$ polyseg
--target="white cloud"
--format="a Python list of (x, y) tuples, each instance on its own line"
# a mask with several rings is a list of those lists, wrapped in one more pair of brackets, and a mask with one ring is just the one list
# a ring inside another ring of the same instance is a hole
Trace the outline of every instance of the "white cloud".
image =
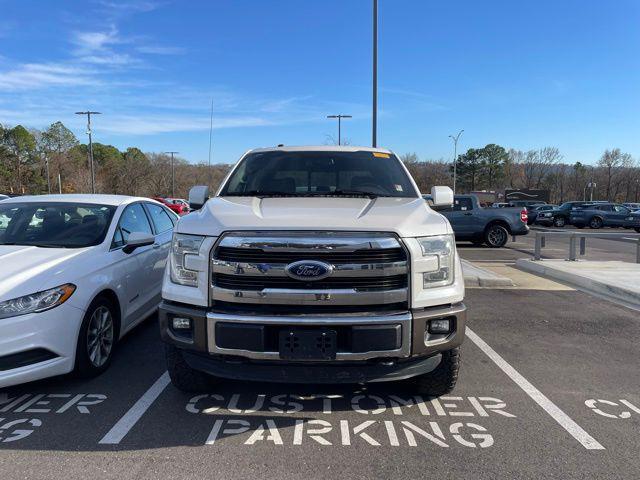
[(105, 9), (115, 13), (123, 14), (140, 13), (152, 11), (163, 5), (163, 3), (154, 1), (146, 0), (115, 1), (99, 0), (98, 3), (100, 5)]
[(71, 42), (77, 45), (79, 50), (83, 52), (91, 52), (97, 50), (103, 50), (110, 45), (121, 43), (123, 42), (119, 37), (118, 30), (112, 25), (109, 31), (81, 32), (75, 32)]
[(6, 71), (0, 73), (0, 91), (7, 91), (33, 89), (55, 86), (62, 86), (67, 87), (83, 85), (89, 85), (98, 83), (97, 79), (95, 79), (91, 70), (65, 64), (48, 63), (42, 64), (29, 63), (21, 65), (16, 68)]
[(180, 47), (163, 46), (145, 45), (136, 48), (137, 51), (144, 54), (167, 55), (177, 55), (185, 53), (185, 49)]

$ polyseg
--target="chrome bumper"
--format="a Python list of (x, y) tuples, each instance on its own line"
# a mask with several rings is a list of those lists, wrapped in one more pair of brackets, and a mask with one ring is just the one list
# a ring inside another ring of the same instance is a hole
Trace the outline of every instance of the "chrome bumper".
[(335, 361), (354, 361), (388, 357), (401, 358), (410, 356), (411, 350), (411, 321), (412, 317), (409, 312), (392, 315), (380, 316), (315, 316), (311, 315), (305, 316), (261, 316), (235, 315), (212, 312), (207, 312), (207, 336), (208, 350), (210, 354), (231, 355), (260, 360), (280, 360), (280, 355), (278, 351), (268, 352), (260, 352), (222, 348), (217, 345), (215, 335), (217, 322), (238, 323), (247, 323), (264, 325), (311, 326), (325, 327), (359, 325), (401, 325), (402, 333), (402, 348), (395, 350), (351, 353), (345, 352), (337, 352)]
[[(314, 315), (296, 316), (275, 316), (241, 315), (210, 311), (206, 313), (206, 342), (208, 354), (229, 355), (257, 360), (282, 360), (278, 351), (256, 351), (222, 348), (216, 344), (216, 323), (221, 322), (280, 326), (296, 326), (339, 327), (363, 325), (401, 325), (401, 348), (394, 350), (358, 352), (337, 352), (335, 361), (358, 361), (379, 358), (394, 358), (398, 359), (419, 356), (427, 356), (459, 346), (465, 337), (466, 309), (464, 304), (460, 304), (443, 306), (385, 315), (351, 315), (329, 316)], [(437, 335), (428, 334), (427, 326), (429, 321), (436, 318), (450, 318), (453, 323), (453, 329), (449, 334)]]

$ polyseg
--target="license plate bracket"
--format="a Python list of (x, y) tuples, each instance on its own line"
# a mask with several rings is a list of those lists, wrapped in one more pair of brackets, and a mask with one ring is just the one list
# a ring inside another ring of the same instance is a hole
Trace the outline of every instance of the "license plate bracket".
[(305, 330), (284, 328), (279, 333), (279, 354), (281, 359), (292, 360), (334, 360), (336, 357), (337, 345), (337, 331), (328, 329), (313, 329)]

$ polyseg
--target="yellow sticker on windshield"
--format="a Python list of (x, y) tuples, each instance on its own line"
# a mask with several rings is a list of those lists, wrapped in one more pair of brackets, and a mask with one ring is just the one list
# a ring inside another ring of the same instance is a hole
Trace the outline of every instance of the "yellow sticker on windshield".
[(380, 152), (373, 152), (373, 156), (375, 157), (382, 158), (390, 158), (390, 155), (386, 153)]

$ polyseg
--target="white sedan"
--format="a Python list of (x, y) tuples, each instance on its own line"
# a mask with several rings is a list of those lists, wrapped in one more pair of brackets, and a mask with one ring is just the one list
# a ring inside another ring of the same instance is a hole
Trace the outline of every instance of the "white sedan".
[(106, 370), (111, 360), (115, 342), (157, 309), (160, 300), (162, 279), (177, 216), (166, 207), (152, 200), (133, 197), (105, 195), (46, 195), (6, 199), (0, 203), (0, 388), (74, 371), (84, 376), (96, 375)]

